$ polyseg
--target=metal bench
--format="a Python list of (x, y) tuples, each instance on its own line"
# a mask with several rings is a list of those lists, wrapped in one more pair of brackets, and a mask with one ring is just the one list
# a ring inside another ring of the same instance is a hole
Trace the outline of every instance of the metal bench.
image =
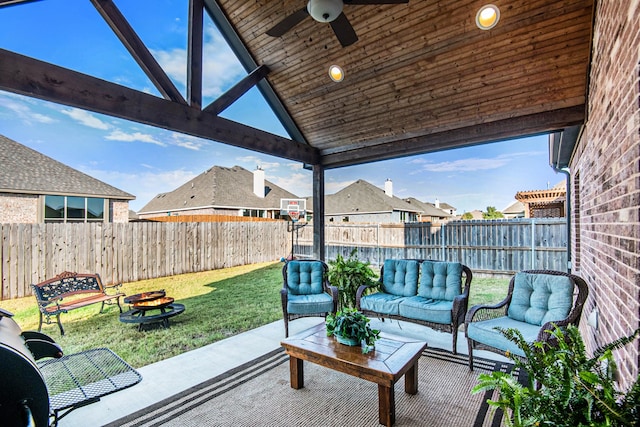
[(98, 274), (77, 273), (65, 271), (53, 278), (37, 284), (30, 284), (37, 300), (40, 313), (38, 331), (41, 331), (44, 316), (47, 324), (51, 324), (51, 316), (55, 316), (62, 336), (65, 333), (60, 320), (60, 314), (96, 303), (102, 303), (100, 310), (101, 314), (105, 304), (113, 304), (115, 299), (121, 313), (120, 297), (124, 296), (124, 293), (107, 294), (107, 289), (117, 289), (122, 284), (104, 286)]
[(9, 313), (0, 310), (0, 370), (3, 381), (0, 391), (0, 404), (3, 426), (57, 426), (60, 419), (75, 409), (97, 402), (101, 397), (132, 386), (141, 381), (141, 375), (117, 355), (107, 348), (98, 348), (63, 356), (60, 346), (47, 335), (32, 331), (22, 331)]

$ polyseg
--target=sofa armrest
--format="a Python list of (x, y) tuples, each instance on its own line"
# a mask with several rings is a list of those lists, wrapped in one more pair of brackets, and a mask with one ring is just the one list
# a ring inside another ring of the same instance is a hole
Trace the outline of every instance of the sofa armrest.
[(361, 285), (358, 289), (356, 293), (356, 309), (360, 310), (360, 303), (361, 299), (365, 292), (372, 289), (376, 289), (378, 287), (378, 283), (374, 283), (376, 284), (368, 285)]

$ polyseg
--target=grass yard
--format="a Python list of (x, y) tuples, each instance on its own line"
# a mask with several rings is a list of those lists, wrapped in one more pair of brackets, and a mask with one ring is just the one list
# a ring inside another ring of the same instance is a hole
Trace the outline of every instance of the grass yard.
[[(141, 367), (281, 319), (282, 313), (279, 292), (282, 286), (281, 262), (250, 265), (127, 283), (122, 286), (121, 291), (128, 295), (155, 290), (164, 289), (167, 295), (186, 306), (185, 312), (170, 319), (170, 329), (152, 328), (139, 333), (137, 325), (121, 323), (118, 319), (118, 306), (106, 306), (103, 314), (98, 313), (101, 304), (95, 304), (60, 315), (65, 329), (65, 336), (60, 336), (57, 324), (43, 325), (42, 331), (57, 341), (67, 354), (98, 347), (108, 347), (134, 367)], [(470, 305), (487, 302), (499, 302), (506, 294), (509, 279), (474, 278), (471, 287)], [(35, 297), (29, 297), (0, 302), (1, 307), (15, 314), (14, 318), (23, 330), (36, 330), (38, 325), (38, 313)]]

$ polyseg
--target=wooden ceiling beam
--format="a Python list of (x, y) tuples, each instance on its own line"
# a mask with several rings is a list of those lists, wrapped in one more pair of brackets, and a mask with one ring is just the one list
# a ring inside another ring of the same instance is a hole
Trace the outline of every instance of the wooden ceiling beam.
[(90, 76), (2, 49), (0, 50), (0, 90), (3, 90), (141, 123), (191, 135), (263, 153), (315, 165), (321, 163), (318, 150), (302, 143), (234, 122), (180, 103), (164, 99)]
[(110, 0), (91, 0), (91, 2), (99, 13), (130, 53), (138, 64), (161, 94), (167, 99), (186, 105), (187, 103), (184, 98), (161, 67), (114, 3)]
[(261, 65), (235, 85), (204, 109), (206, 111), (216, 115), (223, 111), (231, 105), (245, 93), (269, 74), (270, 70), (266, 65)]
[(501, 120), (442, 132), (423, 136), (396, 140), (386, 143), (349, 150), (322, 156), (322, 165), (327, 169), (342, 167), (427, 153), (517, 138), (556, 131), (583, 123), (585, 118), (585, 105), (547, 111), (541, 113)]
[(187, 71), (187, 98), (189, 105), (195, 108), (202, 108), (202, 88), (203, 84), (202, 80), (203, 72), (203, 30), (204, 8), (203, 0), (189, 0), (188, 46)]

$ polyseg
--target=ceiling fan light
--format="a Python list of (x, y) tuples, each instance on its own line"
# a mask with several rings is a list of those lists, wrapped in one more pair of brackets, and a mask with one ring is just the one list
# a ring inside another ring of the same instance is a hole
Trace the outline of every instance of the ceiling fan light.
[(321, 22), (331, 22), (337, 18), (342, 13), (343, 5), (342, 0), (309, 0), (307, 6), (307, 10), (314, 20)]
[(329, 75), (331, 79), (335, 82), (341, 82), (344, 78), (344, 72), (342, 68), (340, 66), (336, 65), (331, 65), (329, 68)]
[(481, 7), (478, 11), (476, 15), (476, 25), (482, 30), (488, 30), (496, 26), (500, 18), (500, 11), (498, 7), (492, 4), (488, 4)]

